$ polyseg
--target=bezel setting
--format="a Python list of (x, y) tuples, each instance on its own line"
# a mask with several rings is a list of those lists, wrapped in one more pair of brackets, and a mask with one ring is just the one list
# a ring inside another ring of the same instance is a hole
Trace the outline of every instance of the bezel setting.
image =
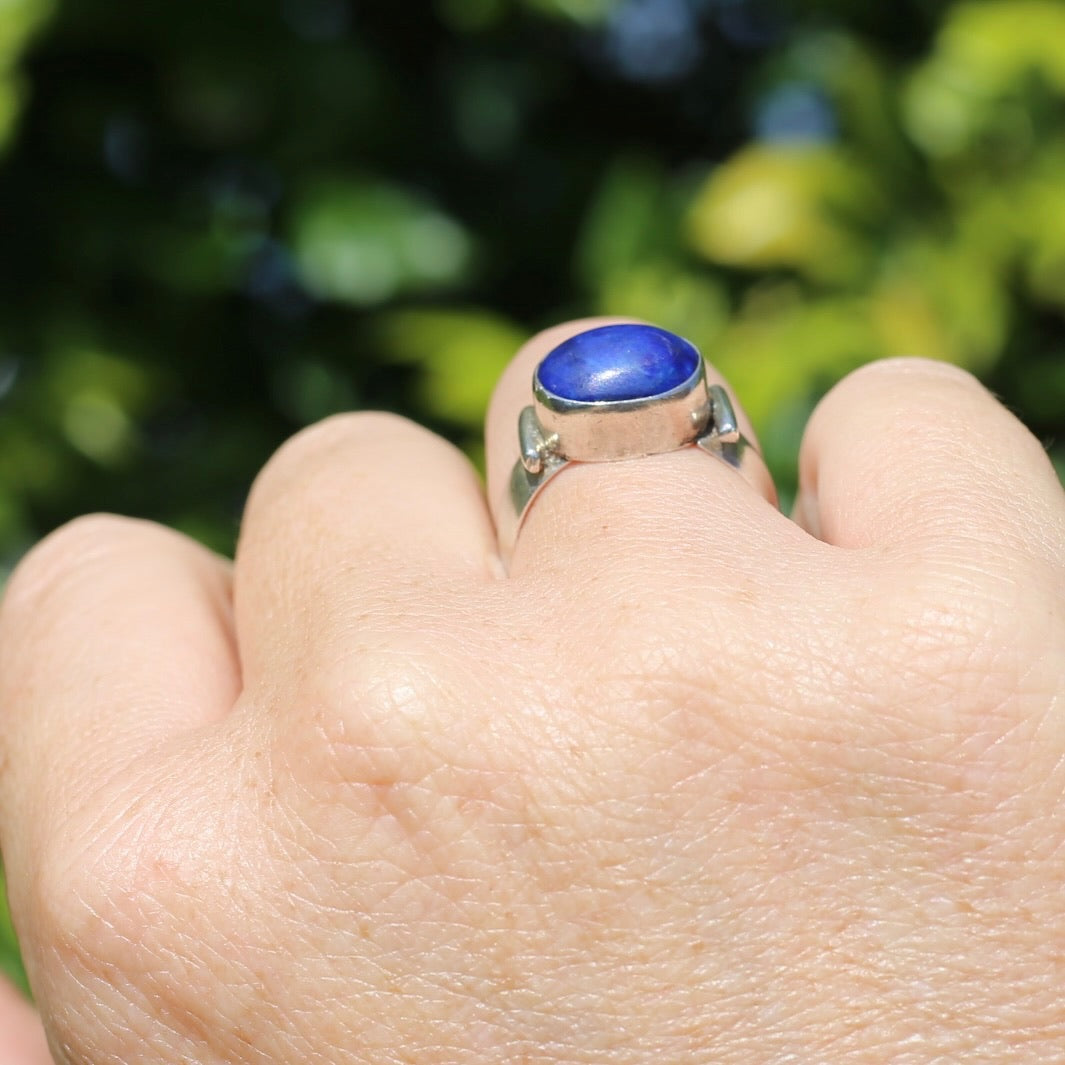
[(649, 396), (609, 400), (579, 400), (557, 395), (541, 383), (538, 365), (532, 381), (533, 403), (521, 410), (518, 421), (519, 456), (512, 469), (507, 501), (499, 531), (504, 562), (509, 556), (525, 515), (543, 486), (570, 463), (601, 463), (632, 459), (696, 446), (750, 477), (752, 468), (765, 466), (757, 451), (741, 433), (729, 396), (721, 386), (708, 384), (703, 360), (696, 350), (697, 364), (688, 378), (673, 388)]
[(707, 426), (711, 412), (704, 366), (701, 359), (687, 381), (665, 392), (644, 398), (604, 401), (579, 401), (558, 396), (545, 389), (536, 373), (533, 382), (533, 411), (542, 441), (555, 440), (552, 449), (559, 459), (586, 462), (614, 461), (672, 450), (689, 445)]

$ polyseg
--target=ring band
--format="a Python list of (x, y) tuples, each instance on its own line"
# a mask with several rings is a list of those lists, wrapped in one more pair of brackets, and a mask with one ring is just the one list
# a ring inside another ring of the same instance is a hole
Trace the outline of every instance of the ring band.
[(499, 523), (500, 550), (508, 561), (525, 517), (542, 488), (570, 463), (617, 461), (697, 446), (743, 473), (754, 485), (767, 476), (760, 453), (740, 431), (730, 399), (721, 385), (708, 385), (703, 357), (690, 342), (665, 330), (646, 325), (620, 324), (599, 327), (573, 336), (551, 351), (539, 364), (533, 378), (533, 404), (522, 409), (518, 420), (519, 457), (513, 468)]

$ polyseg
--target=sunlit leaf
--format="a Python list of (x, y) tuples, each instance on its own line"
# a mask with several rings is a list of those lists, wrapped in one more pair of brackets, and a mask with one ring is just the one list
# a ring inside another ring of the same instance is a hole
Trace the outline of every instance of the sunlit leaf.
[(56, 0), (0, 0), (0, 70), (10, 70), (31, 38), (53, 14)]
[(127, 456), (136, 439), (135, 415), (145, 410), (159, 384), (143, 364), (84, 344), (72, 343), (57, 347), (49, 359), (47, 383), (58, 412), (58, 428), (78, 451), (101, 464), (112, 464)]
[(790, 283), (766, 283), (753, 289), (710, 355), (732, 383), (756, 425), (769, 423), (797, 397), (804, 397), (814, 388), (833, 380), (881, 353), (880, 343), (865, 299), (853, 297), (805, 299), (797, 285)]
[(884, 355), (908, 354), (945, 359), (977, 372), (989, 369), (1005, 343), (1009, 312), (1008, 290), (1002, 277), (988, 260), (969, 254), (964, 244), (938, 244), (926, 239), (916, 239), (897, 249), (871, 299), (871, 313), (880, 337)]
[(601, 289), (595, 310), (602, 314), (633, 317), (657, 324), (686, 336), (702, 350), (708, 352), (728, 321), (730, 310), (723, 286), (708, 275), (682, 271), (677, 266), (664, 262), (649, 261), (641, 265), (610, 275)]
[(364, 306), (380, 303), (400, 293), (442, 289), (461, 281), (471, 263), (472, 241), (459, 223), (415, 194), (386, 183), (333, 180), (312, 187), (297, 204), (292, 228), (295, 259), (304, 285), (316, 296)]
[(914, 70), (903, 97), (905, 119), (910, 134), (923, 150), (936, 158), (957, 155), (974, 147), (981, 140), (989, 142), (1000, 159), (1004, 153), (1020, 156), (1037, 141), (1031, 113), (1021, 100), (1033, 76), (1055, 93), (1065, 95), (1065, 6), (1056, 0), (983, 0), (953, 5), (948, 12), (929, 58)]
[(598, 288), (615, 276), (647, 265), (649, 258), (659, 258), (670, 253), (675, 237), (666, 214), (665, 174), (654, 161), (641, 157), (622, 157), (606, 168), (598, 189), (589, 206), (577, 246), (576, 257), (579, 274), (590, 288)]
[(50, 18), (55, 6), (55, 0), (0, 0), (0, 152), (6, 147), (14, 132), (19, 115), (27, 94), (26, 84), (16, 70), (23, 51), (33, 36)]
[(457, 424), (479, 430), (492, 391), (502, 371), (526, 337), (518, 326), (487, 310), (425, 310), (396, 311), (380, 320), (378, 331), (384, 355), (394, 360), (418, 366), (421, 370), (418, 386), (421, 402), (427, 410), (436, 416)]
[(1018, 183), (1012, 201), (1014, 230), (1020, 237), (1027, 281), (1035, 298), (1065, 308), (1065, 197), (1061, 194), (1065, 186), (1065, 145), (1058, 144), (1044, 150)]
[(7, 902), (6, 881), (0, 869), (0, 972), (15, 983), (24, 992), (29, 992), (24, 969), (20, 959), (17, 940), (11, 920)]
[(757, 145), (742, 150), (712, 172), (693, 203), (689, 221), (691, 244), (710, 261), (753, 269), (790, 267), (818, 280), (853, 281), (867, 268), (870, 250), (860, 235), (859, 225), (878, 209), (878, 191), (866, 172), (843, 152), (831, 147)]
[(1065, 5), (1055, 0), (971, 0), (953, 6), (947, 15), (937, 41), (934, 59), (947, 64), (972, 81), (979, 81), (994, 90), (1001, 90), (1033, 71), (1038, 72), (1058, 91), (1065, 92)]

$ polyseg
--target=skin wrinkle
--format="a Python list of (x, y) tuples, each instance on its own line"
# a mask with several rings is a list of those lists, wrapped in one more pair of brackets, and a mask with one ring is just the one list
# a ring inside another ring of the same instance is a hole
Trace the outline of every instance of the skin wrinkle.
[[(234, 1060), (226, 1048), (225, 1035), (217, 1030), (211, 1018), (213, 1010), (219, 1009), (219, 998), (207, 1003), (195, 992), (201, 967), (233, 966), (235, 953), (229, 946), (220, 946), (215, 952), (213, 965), (211, 959), (212, 936), (190, 931), (187, 943), (179, 942), (169, 948), (152, 946), (146, 942), (128, 943), (130, 956), (145, 957), (150, 1007), (157, 1012), (161, 1004), (166, 1003), (173, 1017), (172, 1030), (181, 1033), (181, 1043), (187, 1047), (182, 1053), (194, 1053), (193, 1048), (200, 1047), (199, 1054), (216, 1047), (218, 1061)], [(176, 977), (180, 970), (169, 968), (165, 959), (179, 966), (191, 956), (197, 959), (197, 966), (180, 980)], [(173, 904), (172, 900), (160, 902), (156, 912), (163, 915)], [(213, 931), (225, 941), (229, 937), (216, 926)], [(147, 928), (155, 927), (156, 922), (145, 918), (142, 923)], [(190, 896), (190, 901), (203, 902), (195, 896)], [(248, 987), (254, 987), (254, 981), (247, 979)], [(236, 1013), (231, 1007), (227, 1012), (232, 1017)], [(136, 988), (135, 978), (129, 986)], [(239, 980), (239, 971), (234, 977)]]
[[(82, 992), (80, 1000), (86, 1008), (82, 1014), (67, 1017), (65, 1030), (78, 1034), (78, 1042), (63, 1040), (63, 1060), (76, 1065), (94, 1065), (98, 1062), (121, 1062), (123, 1054), (132, 1052), (132, 1046), (124, 1049), (120, 1042), (113, 1051), (98, 1046), (91, 1040), (82, 1044), (86, 1033), (97, 1031), (110, 1032), (112, 1045), (115, 1036), (126, 1037), (139, 1049), (145, 1045), (160, 1055), (180, 1045), (184, 1036), (166, 1016), (154, 1018), (155, 998), (151, 991), (137, 989), (134, 983), (118, 979), (122, 970), (101, 966), (100, 959), (80, 949), (76, 954), (67, 953), (63, 961), (62, 979)], [(56, 1001), (63, 1001), (62, 996), (56, 995)]]
[[(77, 935), (75, 942), (88, 959), (96, 957), (119, 957), (125, 959), (136, 956), (143, 946), (142, 936), (135, 931), (128, 935), (116, 933), (111, 925), (106, 949), (100, 950), (103, 941), (99, 936), (91, 939), (82, 934)], [(204, 900), (200, 896), (200, 889), (196, 889), (193, 893), (186, 895), (188, 901), (198, 908), (203, 905)], [(171, 901), (162, 903), (158, 912), (163, 913), (167, 912), (176, 896), (171, 892), (167, 896)], [(189, 945), (205, 945), (210, 943), (210, 938), (206, 937), (201, 940), (193, 936)], [(151, 927), (153, 923), (140, 919), (135, 919), (134, 923), (135, 927)], [(156, 979), (161, 975), (156, 966), (145, 971), (154, 973)], [(231, 952), (218, 955), (219, 959), (231, 960)], [(241, 855), (246, 867), (248, 855), (246, 851)], [(189, 986), (195, 986), (196, 981), (190, 981)], [(95, 912), (96, 906), (87, 906)], [(200, 953), (197, 949), (193, 954)], [(219, 1004), (215, 1001), (214, 1008)], [(128, 917), (122, 921), (128, 921)]]

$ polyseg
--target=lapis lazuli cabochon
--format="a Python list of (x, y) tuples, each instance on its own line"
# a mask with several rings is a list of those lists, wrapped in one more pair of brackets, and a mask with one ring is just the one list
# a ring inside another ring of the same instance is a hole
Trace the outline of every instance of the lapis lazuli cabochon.
[(679, 336), (657, 327), (633, 324), (617, 324), (592, 329), (566, 340), (547, 355), (537, 368), (537, 380), (546, 391), (562, 399), (580, 402), (604, 402), (652, 398), (675, 389), (690, 379), (699, 365), (702, 357), (694, 346)]

